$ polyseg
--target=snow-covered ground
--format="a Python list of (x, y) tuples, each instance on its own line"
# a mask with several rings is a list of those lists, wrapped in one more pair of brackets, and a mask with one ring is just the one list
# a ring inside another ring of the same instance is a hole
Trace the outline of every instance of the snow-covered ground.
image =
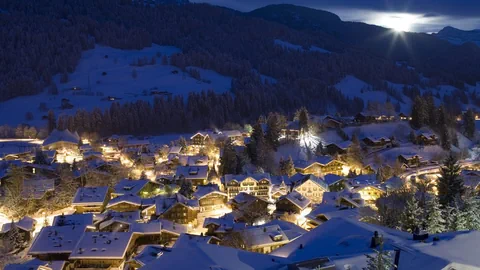
[(304, 51), (311, 52), (330, 53), (332, 53), (331, 52), (327, 50), (316, 46), (312, 46), (307, 50), (306, 50), (300, 45), (289, 43), (289, 42), (278, 39), (274, 39), (274, 44), (283, 48), (283, 49), (290, 50), (294, 50), (304, 52)]
[[(23, 123), (38, 126), (44, 125), (45, 121), (42, 116), (48, 114), (39, 110), (40, 103), (44, 102), (47, 108), (54, 110), (57, 116), (63, 113), (72, 114), (78, 109), (91, 110), (96, 107), (104, 109), (109, 107), (111, 102), (106, 98), (110, 96), (118, 98), (118, 102), (127, 102), (141, 99), (151, 101), (155, 97), (149, 94), (151, 90), (164, 91), (174, 94), (186, 95), (190, 92), (210, 89), (220, 93), (230, 90), (232, 78), (221, 75), (213, 71), (196, 68), (200, 73), (201, 80), (194, 79), (173, 66), (161, 64), (163, 55), (169, 56), (180, 51), (180, 49), (169, 46), (154, 45), (140, 50), (121, 50), (97, 45), (94, 49), (84, 52), (75, 72), (69, 75), (69, 81), (64, 84), (60, 83), (60, 75), (56, 75), (54, 79), (60, 94), (56, 96), (49, 95), (46, 91), (38, 95), (20, 97), (0, 103), (0, 115), (9, 115), (2, 119), (1, 125), (6, 124), (13, 126)], [(139, 67), (130, 65), (140, 58), (145, 58), (149, 63), (153, 57), (156, 64)], [(74, 107), (67, 110), (60, 110), (61, 100), (67, 98)], [(75, 95), (72, 87), (80, 87), (84, 93), (90, 88), (93, 95)], [(33, 112), (34, 120), (26, 121), (26, 112)], [(132, 76), (133, 70), (136, 70), (137, 77)], [(157, 57), (158, 52), (161, 57)]]

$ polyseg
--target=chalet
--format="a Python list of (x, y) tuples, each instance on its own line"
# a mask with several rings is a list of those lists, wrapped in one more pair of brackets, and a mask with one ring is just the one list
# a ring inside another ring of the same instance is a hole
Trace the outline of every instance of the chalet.
[(411, 117), (403, 113), (399, 113), (398, 118), (402, 121), (408, 121), (412, 119)]
[(332, 143), (325, 146), (325, 149), (328, 155), (332, 156), (346, 154), (349, 148), (352, 144), (352, 142), (350, 141), (343, 141), (345, 142), (336, 143)]
[(330, 128), (335, 129), (341, 128), (344, 126), (343, 121), (337, 118), (331, 116), (327, 116), (323, 118), (322, 122), (322, 126), (326, 128)]
[(287, 194), (290, 190), (290, 187), (286, 185), (284, 181), (282, 180), (280, 184), (278, 184), (272, 185), (271, 192), (271, 198), (276, 201), (277, 200), (282, 196)]
[(114, 189), (111, 195), (113, 198), (124, 195), (135, 195), (143, 197), (147, 196), (157, 188), (157, 185), (154, 183), (144, 179), (136, 180), (124, 179), (117, 183), (114, 187)]
[(327, 184), (329, 188), (330, 191), (340, 191), (344, 189), (345, 187), (345, 181), (346, 183), (345, 177), (339, 175), (333, 174), (328, 174), (324, 176), (324, 180)]
[(70, 255), (74, 250), (77, 243), (86, 230), (86, 226), (74, 226), (51, 226), (43, 227), (34, 240), (27, 254), (34, 257), (45, 261), (62, 260), (67, 260)]
[(295, 140), (299, 139), (301, 131), (300, 128), (299, 122), (297, 121), (292, 121), (294, 122), (289, 122), (285, 128), (281, 130), (281, 136), (287, 139), (294, 140)]
[(144, 151), (150, 145), (150, 141), (149, 140), (145, 140), (133, 138), (129, 138), (125, 141), (120, 141), (119, 143), (119, 147), (121, 147), (123, 151), (130, 150)]
[(42, 145), (43, 150), (58, 150), (64, 148), (72, 150), (78, 150), (78, 146), (80, 139), (79, 135), (75, 132), (73, 133), (68, 130), (64, 130), (62, 131), (55, 129), (50, 134), (44, 141)]
[(89, 229), (93, 229), (92, 230), (96, 229), (95, 224), (102, 219), (98, 216), (92, 213), (87, 213), (85, 214), (76, 214), (66, 215), (62, 214), (62, 215), (55, 216), (52, 222), (52, 226), (86, 226), (88, 230)]
[[(244, 240), (244, 249), (253, 252), (262, 253), (264, 254), (269, 253), (278, 248), (290, 242), (291, 241), (278, 225), (272, 225), (270, 226), (261, 226), (249, 227), (240, 231), (239, 232)], [(228, 239), (223, 241), (228, 242)], [(230, 236), (226, 236), (227, 239)]]
[(314, 159), (309, 161), (297, 160), (295, 163), (295, 170), (300, 173), (305, 174), (313, 174), (318, 177), (329, 173), (333, 174), (337, 174), (339, 175), (343, 174), (343, 169), (344, 163), (331, 157), (327, 156), (319, 156)]
[(363, 143), (368, 147), (373, 148), (380, 148), (391, 147), (392, 143), (392, 142), (389, 138), (383, 137), (378, 138), (370, 137), (366, 137), (362, 139)]
[(40, 176), (44, 178), (58, 178), (59, 176), (55, 166), (42, 164), (27, 163), (27, 164), (22, 165), (22, 169), (24, 173), (25, 172), (27, 177), (32, 176), (38, 177)]
[(139, 196), (132, 194), (126, 194), (114, 198), (109, 201), (106, 207), (106, 209), (111, 210), (118, 212), (130, 212), (138, 210), (140, 210), (142, 206), (142, 200)]
[(141, 221), (141, 211), (123, 212), (117, 212), (108, 210), (110, 211), (105, 212), (104, 214), (100, 215), (102, 219), (100, 222), (97, 222), (98, 226), (98, 230), (104, 232), (125, 232), (129, 231), (131, 225), (137, 222)]
[(317, 227), (332, 219), (339, 218), (345, 219), (358, 220), (360, 217), (359, 209), (355, 207), (346, 207), (337, 205), (327, 204), (322, 203), (315, 208), (306, 216), (307, 221), (306, 228), (312, 229)]
[(223, 183), (227, 194), (229, 199), (233, 198), (242, 192), (251, 194), (252, 195), (266, 200), (270, 199), (271, 179), (269, 173), (265, 173), (261, 174), (241, 175), (236, 175), (228, 174), (223, 177)]
[(135, 239), (135, 235), (130, 232), (85, 232), (78, 242), (73, 251), (69, 257), (69, 261), (73, 262), (75, 269), (85, 268), (106, 269), (122, 269), (125, 262), (125, 258), (129, 257), (133, 250)]
[(438, 144), (438, 137), (433, 133), (428, 133), (425, 132), (418, 134), (416, 137), (417, 144), (426, 145), (434, 145)]
[(215, 217), (208, 217), (204, 219), (203, 228), (207, 229), (207, 235), (213, 235), (222, 238), (226, 234), (232, 232), (233, 230), (237, 230), (245, 228), (247, 224), (239, 222), (236, 222), (234, 215), (231, 213), (229, 213), (217, 218)]
[(341, 208), (356, 208), (363, 207), (364, 205), (364, 201), (359, 193), (353, 193), (349, 191), (345, 190), (344, 191), (334, 192), (328, 192), (324, 193), (324, 197), (321, 204), (326, 205), (332, 205)]
[(193, 135), (190, 139), (191, 140), (191, 144), (198, 147), (200, 146), (204, 146), (210, 139), (210, 137), (208, 133), (204, 132), (197, 132), (197, 133)]
[(4, 270), (59, 270), (68, 269), (67, 264), (69, 263), (65, 261), (43, 261), (36, 258), (22, 263), (9, 264), (5, 266)]
[(189, 224), (196, 225), (199, 206), (198, 200), (192, 199), (188, 199), (184, 196), (178, 193), (170, 197), (166, 196), (159, 196), (155, 198), (155, 204), (149, 207), (145, 208), (142, 212), (144, 216), (153, 216), (168, 220), (180, 224)]
[(380, 187), (376, 185), (363, 185), (352, 189), (351, 192), (354, 193), (359, 193), (361, 198), (364, 200), (365, 204), (370, 205), (374, 205), (376, 200), (380, 198), (384, 193), (385, 195), (385, 190)]
[[(26, 216), (16, 222), (13, 223), (13, 226), (15, 226), (23, 237), (23, 238), (26, 242), (30, 241), (33, 235), (37, 222), (35, 219)], [(2, 225), (0, 233), (0, 237), (7, 236), (7, 238), (10, 233), (12, 228), (12, 222), (7, 222)]]
[(207, 166), (209, 162), (208, 156), (199, 156), (201, 155), (193, 156), (182, 155), (178, 157), (179, 159), (179, 164), (182, 166)]
[(301, 214), (306, 208), (310, 206), (311, 202), (312, 201), (296, 191), (293, 191), (281, 197), (280, 197), (276, 203), (276, 211), (279, 213), (290, 213)]
[(136, 241), (136, 245), (159, 244), (162, 239), (162, 223), (158, 220), (154, 220), (144, 223), (137, 223), (137, 222), (130, 224), (129, 228), (129, 232), (132, 232), (137, 235)]
[(180, 146), (172, 146), (169, 148), (168, 155), (169, 156), (167, 156), (169, 160), (171, 160), (175, 158), (179, 158), (178, 157), (180, 154), (182, 150), (182, 147)]
[(247, 193), (241, 192), (229, 201), (230, 206), (234, 210), (240, 210), (249, 208), (258, 209), (267, 209), (269, 203), (268, 201)]
[(290, 178), (290, 182), (292, 182), (294, 186), (293, 185), (293, 190), (301, 194), (307, 198), (313, 203), (320, 203), (322, 200), (324, 192), (329, 191), (328, 185), (321, 179), (314, 175), (310, 174), (305, 174), (297, 173)]
[(196, 187), (196, 186), (205, 185), (207, 184), (208, 174), (208, 166), (178, 166), (175, 175), (175, 177), (180, 180), (183, 179), (187, 181), (191, 181), (192, 185)]
[(129, 267), (128, 269), (133, 269), (135, 270), (145, 266), (146, 265), (151, 263), (157, 259), (159, 257), (163, 255), (163, 253), (170, 250), (162, 246), (158, 245), (145, 245), (147, 246), (139, 247), (140, 251), (132, 258), (127, 262)]
[(405, 165), (405, 166), (410, 168), (419, 166), (426, 163), (426, 162), (423, 161), (423, 158), (418, 155), (414, 154), (402, 154), (397, 157), (398, 162)]
[(193, 195), (194, 198), (198, 200), (199, 206), (199, 211), (202, 212), (211, 211), (225, 208), (228, 200), (228, 195), (225, 193), (220, 191), (218, 186), (213, 184), (202, 186), (198, 186), (197, 189)]
[(472, 170), (462, 170), (461, 173), (464, 183), (465, 186), (475, 191), (476, 191), (477, 194), (480, 194), (480, 171)]
[(376, 116), (368, 115), (363, 113), (359, 113), (355, 116), (354, 121), (354, 122), (359, 123), (372, 123), (376, 121)]
[(110, 188), (105, 186), (106, 187), (82, 187), (78, 188), (72, 202), (72, 205), (76, 212), (77, 213), (86, 213), (90, 212), (95, 213), (101, 213), (105, 208), (107, 204), (110, 199), (110, 195), (111, 191)]

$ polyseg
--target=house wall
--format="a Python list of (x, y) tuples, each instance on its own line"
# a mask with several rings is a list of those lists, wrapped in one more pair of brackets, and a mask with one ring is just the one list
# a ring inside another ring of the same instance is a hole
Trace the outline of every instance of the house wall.
[(232, 181), (226, 185), (227, 190), (228, 198), (231, 199), (233, 198), (241, 192), (249, 193), (250, 194), (263, 199), (269, 200), (271, 183), (267, 179), (262, 179), (258, 182), (253, 179), (249, 178), (239, 183)]
[(333, 161), (326, 165), (323, 165), (316, 163), (306, 169), (298, 168), (297, 171), (304, 174), (312, 174), (318, 177), (321, 177), (326, 174), (333, 174), (342, 175), (343, 164), (337, 161)]
[(172, 207), (166, 212), (161, 215), (161, 217), (179, 224), (189, 224), (196, 225), (197, 223), (197, 219), (198, 211), (190, 208), (182, 204), (178, 203), (176, 205)]
[(226, 204), (228, 200), (227, 196), (225, 195), (220, 194), (216, 193), (212, 193), (199, 200), (200, 212), (213, 210), (218, 209), (225, 207)]
[(277, 201), (276, 206), (276, 210), (280, 212), (284, 212), (300, 214), (301, 213), (301, 209), (286, 198), (282, 198), (281, 200)]
[(105, 205), (84, 205), (80, 206), (74, 206), (75, 212), (79, 214), (88, 213), (101, 213), (105, 209)]
[(119, 212), (127, 212), (136, 211), (140, 209), (140, 206), (127, 203), (123, 202), (122, 203), (114, 205), (110, 207), (108, 207), (108, 209)]
[(317, 184), (312, 181), (313, 180), (308, 180), (295, 188), (295, 190), (312, 201), (314, 203), (321, 203), (323, 199), (323, 195), (325, 191), (324, 189)]

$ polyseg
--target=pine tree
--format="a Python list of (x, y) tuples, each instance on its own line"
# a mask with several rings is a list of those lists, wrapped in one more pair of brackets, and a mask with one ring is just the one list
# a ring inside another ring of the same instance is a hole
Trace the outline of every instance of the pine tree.
[(182, 147), (181, 152), (182, 153), (186, 153), (188, 149), (187, 143), (186, 139), (182, 136), (181, 135), (178, 142), (180, 147), (181, 146)]
[(270, 113), (267, 120), (267, 129), (266, 134), (265, 136), (267, 141), (270, 145), (275, 152), (280, 144), (279, 139), (280, 139), (281, 129), (279, 115), (275, 113)]
[(194, 192), (192, 182), (185, 179), (183, 179), (180, 188), (179, 193), (187, 198), (191, 199), (193, 195)]
[(412, 106), (411, 118), (412, 116), (411, 124), (413, 128), (418, 129), (425, 125), (427, 118), (425, 110), (425, 103), (421, 97), (417, 95)]
[(56, 130), (56, 118), (54, 113), (51, 109), (48, 113), (47, 120), (48, 118), (48, 132), (51, 133), (55, 128)]
[(301, 107), (296, 113), (296, 117), (299, 123), (299, 126), (301, 133), (308, 133), (309, 131), (309, 114), (306, 108), (305, 107)]
[(465, 134), (468, 138), (472, 139), (474, 137), (475, 133), (475, 128), (476, 130), (475, 123), (475, 116), (472, 110), (470, 109), (466, 111), (463, 117)]
[(320, 140), (319, 143), (317, 145), (315, 153), (316, 156), (321, 156), (325, 155), (325, 150), (322, 142)]
[(480, 201), (478, 197), (471, 196), (466, 200), (465, 204), (465, 208), (464, 210), (466, 214), (466, 228), (469, 230), (480, 230)]
[(14, 249), (12, 250), (18, 249), (23, 247), (24, 243), (24, 238), (23, 236), (16, 225), (12, 219), (10, 231), (8, 233), (8, 239), (9, 245)]
[(285, 161), (284, 170), (285, 175), (291, 176), (296, 173), (293, 160), (291, 156), (288, 156), (290, 157), (286, 160)]
[(457, 204), (455, 204), (455, 207), (453, 207), (451, 212), (450, 213), (452, 222), (451, 225), (451, 231), (458, 231), (467, 230), (467, 214), (459, 208)]
[(417, 229), (420, 229), (421, 225), (420, 214), (421, 214), (421, 210), (418, 205), (418, 202), (413, 194), (412, 194), (407, 201), (406, 204), (405, 208), (402, 215), (401, 223), (402, 225), (402, 229), (407, 231), (409, 232), (413, 232)]
[(221, 175), (232, 174), (236, 174), (237, 170), (237, 163), (238, 161), (235, 149), (233, 144), (231, 140), (229, 140), (224, 146), (223, 150), (223, 154), (221, 158), (220, 157), (220, 162), (219, 171)]
[(409, 139), (413, 144), (417, 144), (417, 139), (414, 131), (412, 129), (409, 135)]
[(366, 254), (367, 260), (367, 267), (363, 268), (363, 270), (391, 270), (396, 268), (396, 267), (393, 262), (392, 257), (390, 252), (386, 251), (383, 250), (383, 245), (382, 243), (379, 250), (375, 249), (372, 250), (376, 253), (373, 255)]
[(451, 144), (452, 144), (451, 140), (450, 133), (447, 126), (446, 125), (442, 125), (440, 129), (440, 139), (441, 145), (443, 149), (449, 151), (451, 148)]
[(431, 234), (441, 233), (445, 231), (445, 221), (442, 216), (442, 213), (438, 199), (435, 195), (427, 204), (427, 213), (426, 226), (426, 230)]
[(437, 181), (438, 194), (440, 202), (443, 206), (453, 205), (456, 199), (461, 197), (465, 191), (463, 179), (461, 178), (460, 173), (461, 167), (457, 164), (457, 160), (451, 153), (445, 161), (441, 169), (440, 176)]

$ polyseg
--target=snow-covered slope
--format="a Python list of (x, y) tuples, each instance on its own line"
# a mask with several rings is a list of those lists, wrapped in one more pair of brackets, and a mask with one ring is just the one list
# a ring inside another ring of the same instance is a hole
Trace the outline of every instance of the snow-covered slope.
[[(107, 97), (114, 97), (119, 103), (140, 100), (152, 101), (154, 97), (150, 91), (163, 91), (186, 96), (189, 92), (213, 89), (216, 92), (224, 92), (230, 90), (232, 78), (221, 75), (213, 71), (196, 68), (200, 73), (201, 80), (194, 79), (188, 74), (182, 72), (176, 67), (168, 65), (162, 65), (162, 59), (164, 55), (168, 56), (181, 51), (177, 47), (155, 45), (141, 50), (121, 50), (97, 45), (95, 49), (84, 52), (75, 72), (69, 75), (68, 83), (60, 83), (60, 75), (55, 75), (54, 80), (59, 91), (59, 95), (49, 95), (46, 91), (37, 95), (20, 97), (0, 103), (0, 115), (7, 115), (11, 116), (3, 119), (1, 124), (6, 124), (14, 126), (23, 123), (38, 126), (45, 124), (42, 118), (48, 112), (38, 110), (40, 103), (45, 103), (47, 108), (53, 110), (57, 116), (63, 113), (72, 114), (78, 109), (91, 110), (96, 107), (104, 109), (110, 107), (111, 101)], [(73, 108), (65, 110), (60, 109), (62, 99), (68, 99)], [(139, 59), (146, 59), (149, 64), (143, 66), (132, 66), (131, 64)], [(26, 112), (31, 112), (34, 116), (33, 120), (26, 121)], [(71, 90), (75, 87), (81, 88), (82, 90)], [(155, 60), (154, 65), (150, 64), (151, 59)], [(132, 74), (136, 72), (136, 78)]]
[(480, 46), (480, 29), (470, 30), (472, 31), (466, 31), (454, 28), (454, 27), (447, 26), (440, 31), (436, 34), (434, 35), (438, 37), (438, 38), (446, 40), (453, 44), (460, 45), (468, 42), (472, 42), (479, 46)]

